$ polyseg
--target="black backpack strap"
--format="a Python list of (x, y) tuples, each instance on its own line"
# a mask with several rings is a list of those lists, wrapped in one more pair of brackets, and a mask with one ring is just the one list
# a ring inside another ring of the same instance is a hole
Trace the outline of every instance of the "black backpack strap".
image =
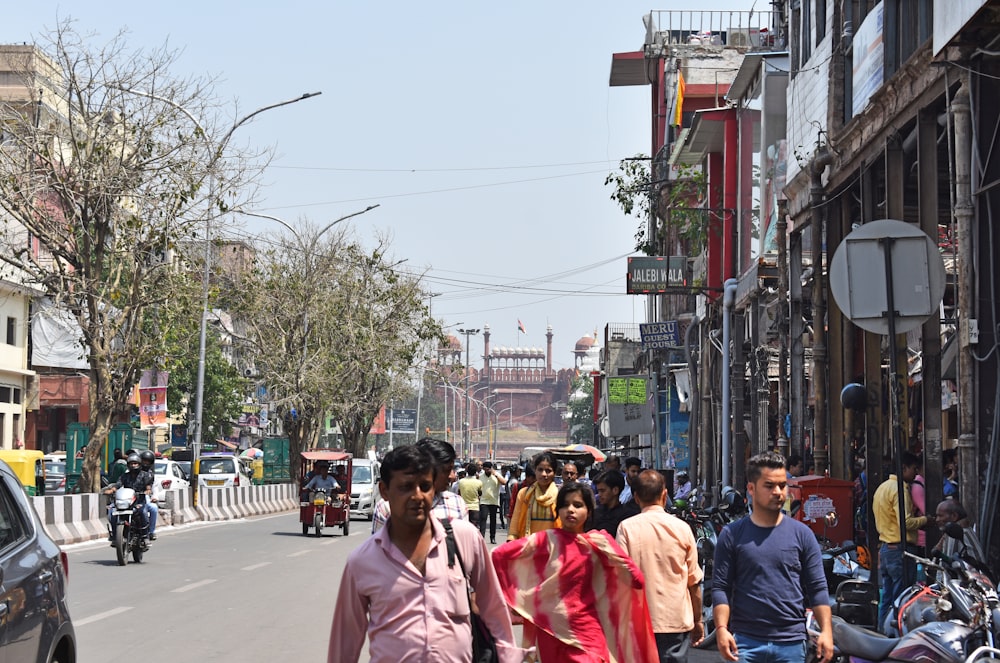
[(448, 557), (448, 564), (449, 568), (453, 568), (455, 564), (455, 559), (457, 555), (457, 542), (454, 535), (453, 529), (451, 524), (451, 520), (446, 518), (439, 521), (445, 530), (446, 538), (446, 545)]

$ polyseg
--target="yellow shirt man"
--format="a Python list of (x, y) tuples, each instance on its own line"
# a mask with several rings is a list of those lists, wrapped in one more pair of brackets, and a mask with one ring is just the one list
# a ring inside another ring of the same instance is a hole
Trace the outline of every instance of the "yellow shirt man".
[[(891, 544), (898, 544), (901, 540), (899, 529), (898, 504), (898, 491), (897, 478), (895, 474), (891, 474), (878, 488), (874, 494), (872, 506), (880, 541)], [(928, 516), (915, 516), (913, 502), (910, 492), (907, 487), (904, 492), (906, 539), (907, 543), (916, 544), (917, 538), (917, 530), (925, 526), (928, 521)], [(904, 468), (904, 481), (906, 480), (908, 468)]]

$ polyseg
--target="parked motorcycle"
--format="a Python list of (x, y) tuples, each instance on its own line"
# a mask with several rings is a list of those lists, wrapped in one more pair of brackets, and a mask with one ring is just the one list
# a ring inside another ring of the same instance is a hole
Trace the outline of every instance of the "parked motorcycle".
[(864, 567), (859, 559), (858, 550), (862, 552), (861, 557), (867, 557), (867, 550), (847, 540), (841, 547), (822, 549), (822, 559), (829, 592), (832, 614), (840, 617), (849, 623), (867, 628), (875, 629), (878, 616), (879, 587), (870, 582), (870, 570)]
[(990, 588), (995, 592), (995, 581), (984, 561), (984, 556), (974, 534), (966, 531), (959, 525), (952, 523), (945, 530), (946, 541), (943, 549), (950, 552), (933, 551), (932, 556), (937, 565), (924, 568), (930, 571), (930, 582), (919, 581), (910, 586), (894, 601), (893, 606), (881, 627), (882, 632), (892, 637), (899, 637), (929, 622), (962, 619), (962, 615), (956, 611), (952, 596), (954, 584), (963, 582), (965, 573), (972, 573), (983, 586)]
[(116, 524), (111, 533), (113, 545), (116, 550), (118, 564), (123, 566), (127, 564), (130, 554), (135, 563), (141, 563), (144, 554), (148, 549), (147, 533), (142, 513), (143, 505), (134, 489), (122, 487), (115, 491), (110, 507), (109, 514), (114, 516)]
[[(961, 663), (976, 657), (980, 660), (997, 647), (1000, 637), (1000, 604), (995, 587), (987, 576), (964, 561), (939, 554), (932, 559), (905, 553), (926, 567), (941, 572), (940, 590), (934, 599), (933, 609), (939, 619), (920, 624), (897, 638), (886, 637), (848, 623), (839, 617), (833, 617), (834, 662), (839, 663), (880, 663), (884, 661), (933, 661), (937, 663)], [(806, 619), (811, 644), (809, 661), (816, 661), (815, 643), (819, 630), (811, 611)]]

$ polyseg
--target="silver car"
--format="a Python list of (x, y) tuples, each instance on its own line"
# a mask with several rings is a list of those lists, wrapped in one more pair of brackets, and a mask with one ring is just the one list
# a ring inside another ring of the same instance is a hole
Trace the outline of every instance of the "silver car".
[(0, 651), (4, 660), (31, 663), (75, 663), (77, 659), (75, 635), (70, 619), (66, 598), (68, 574), (68, 559), (45, 531), (19, 481), (8, 465), (0, 460)]
[(360, 515), (371, 521), (374, 513), (374, 507), (379, 498), (378, 484), (379, 478), (379, 464), (365, 459), (355, 459), (353, 463), (351, 482), (351, 515)]

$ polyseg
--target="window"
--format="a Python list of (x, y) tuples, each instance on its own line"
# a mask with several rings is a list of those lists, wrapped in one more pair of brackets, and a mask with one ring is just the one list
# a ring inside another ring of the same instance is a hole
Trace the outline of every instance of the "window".
[(802, 13), (800, 0), (792, 0), (790, 5), (792, 14), (790, 31), (791, 61), (791, 73), (790, 77), (794, 80), (804, 60), (801, 56), (801, 50), (800, 45), (802, 41), (801, 19)]
[(801, 39), (801, 63), (804, 67), (811, 57), (812, 43), (812, 0), (803, 0), (801, 7), (801, 27), (800, 31)]
[(827, 0), (815, 0), (815, 14), (816, 36), (815, 43), (817, 47), (825, 36), (826, 32), (827, 6)]
[[(17, 404), (21, 404), (22, 400), (22, 390), (16, 387), (12, 389), (12, 403)], [(17, 422), (15, 419), (15, 425)]]
[(0, 549), (5, 549), (20, 542), (26, 538), (27, 528), (15, 501), (9, 490), (9, 485), (0, 479)]
[(12, 388), (8, 386), (0, 386), (0, 403), (11, 403)]
[(17, 318), (7, 316), (6, 321), (6, 343), (9, 345), (16, 345), (17, 336), (16, 332), (17, 328)]

